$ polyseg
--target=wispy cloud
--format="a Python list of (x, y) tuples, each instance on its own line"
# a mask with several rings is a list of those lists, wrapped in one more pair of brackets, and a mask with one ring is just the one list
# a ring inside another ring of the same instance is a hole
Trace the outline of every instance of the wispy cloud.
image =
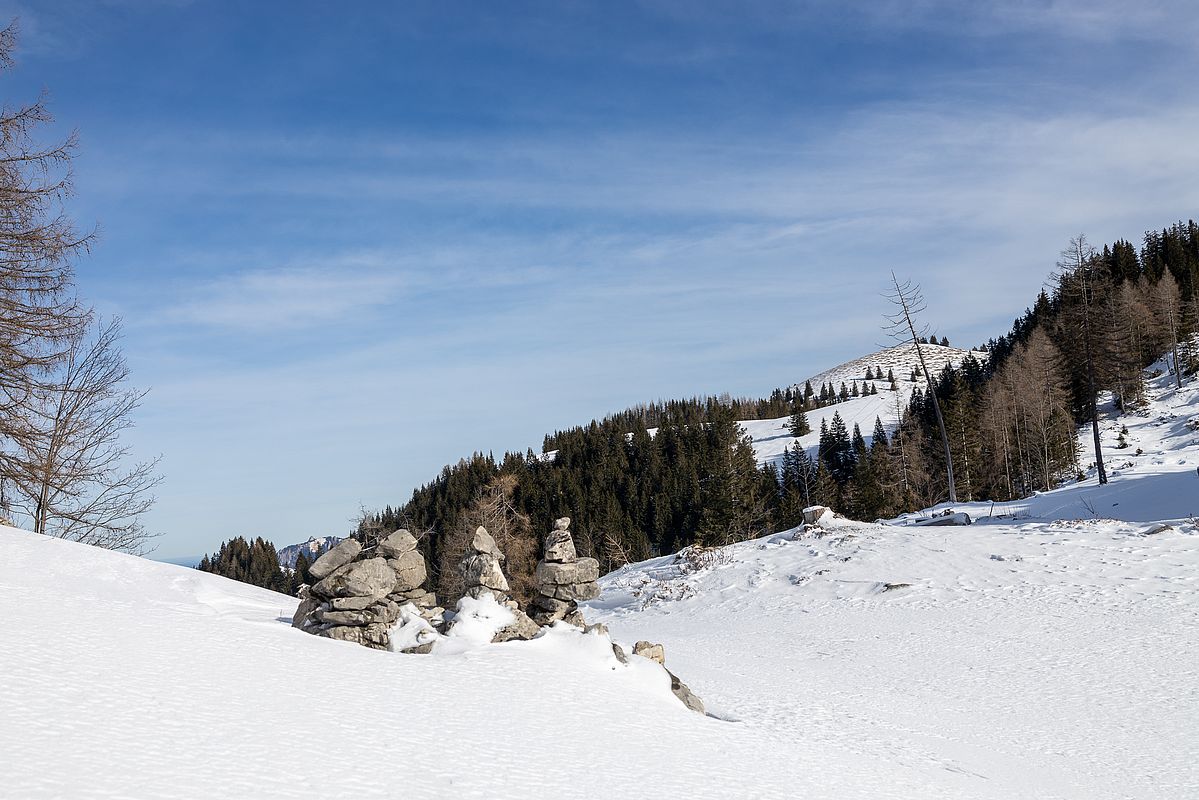
[[(925, 284), (931, 324), (958, 343), (975, 344), (1001, 332), (1035, 293), (1065, 239), (1081, 230), (1097, 241), (1138, 234), (1199, 206), (1199, 157), (1190, 143), (1199, 124), (1199, 91), (1182, 79), (1199, 61), (1182, 43), (1193, 18), (1180, 5), (1061, 2), (820, 2), (644, 3), (628, 19), (580, 6), (539, 6), (514, 27), (507, 7), (461, 20), (413, 15), (403, 41), (420, 45), (425, 24), (440, 24), (437, 47), (468, 44), (470, 61), (452, 81), (427, 64), (415, 89), (402, 51), (381, 48), (368, 68), (339, 73), (335, 57), (312, 70), (321, 90), (301, 93), (292, 74), (272, 76), (293, 94), (295, 125), (255, 112), (284, 106), (286, 94), (229, 101), (197, 125), (191, 109), (135, 120), (119, 118), (86, 125), (78, 202), (105, 225), (106, 240), (82, 278), (87, 296), (122, 304), (139, 381), (154, 384), (140, 432), (152, 452), (165, 451), (178, 491), (170, 517), (199, 537), (214, 534), (187, 514), (196, 485), (268, 525), (280, 519), (260, 511), (263, 480), (276, 498), (328, 496), (319, 527), (365, 503), (395, 502), (446, 463), (475, 449), (535, 448), (542, 433), (646, 399), (708, 392), (763, 393), (874, 347), (891, 269)], [(310, 107), (363, 84), (367, 93), (313, 115)], [(803, 61), (792, 55), (824, 34), (835, 42)], [(495, 91), (487, 114), (461, 105)], [(350, 26), (338, 32), (364, 49), (367, 32)], [(436, 94), (422, 118), (414, 108)]]

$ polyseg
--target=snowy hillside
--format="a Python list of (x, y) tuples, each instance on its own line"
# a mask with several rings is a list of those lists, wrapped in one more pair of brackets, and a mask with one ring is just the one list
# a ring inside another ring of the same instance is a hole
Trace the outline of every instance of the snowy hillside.
[(287, 569), (294, 569), (299, 553), (304, 552), (309, 561), (313, 561), (322, 554), (342, 540), (342, 537), (327, 536), (323, 537), (310, 537), (306, 542), (289, 545), (278, 550), (279, 561), (281, 566)]
[[(902, 528), (842, 522), (820, 532), (784, 533), (727, 548), (714, 567), (688, 574), (670, 556), (625, 568), (602, 579), (603, 594), (586, 612), (621, 637), (663, 641), (670, 661), (716, 715), (791, 743), (795, 754), (833, 745), (841, 755), (795, 785), (795, 796), (854, 796), (860, 784), (841, 759), (860, 759), (895, 770), (896, 780), (877, 796), (920, 798), (1143, 798), (1199, 796), (1199, 726), (1199, 577), (1199, 532), (1190, 522), (1151, 536), (1144, 524), (1085, 521), (978, 525), (960, 528)], [(919, 788), (901, 779), (915, 774)]]
[[(849, 361), (813, 376), (807, 380), (817, 392), (823, 383), (832, 383), (837, 389), (842, 382), (865, 381), (868, 368), (874, 375), (881, 371), (883, 377), (875, 380), (880, 390), (886, 388), (886, 375), (889, 369), (899, 383), (910, 382), (911, 373), (920, 368), (915, 346), (910, 344), (901, 344)], [(933, 344), (922, 344), (921, 349), (930, 373), (935, 376), (943, 370), (946, 364), (959, 364), (967, 355), (972, 354), (979, 359), (986, 359), (986, 353)], [(799, 382), (797, 386), (802, 389), (805, 382)]]
[[(868, 369), (873, 374), (880, 371), (883, 377), (873, 381), (879, 394), (854, 398), (847, 401), (805, 412), (813, 432), (796, 440), (788, 431), (788, 418), (741, 421), (741, 426), (753, 440), (755, 453), (760, 464), (780, 462), (784, 451), (798, 442), (813, 454), (818, 446), (820, 426), (823, 421), (830, 421), (835, 413), (841, 416), (850, 431), (857, 423), (869, 445), (876, 417), (881, 419), (889, 433), (896, 427), (914, 388), (925, 384), (911, 382), (911, 373), (919, 364), (913, 345), (902, 345), (882, 350), (822, 372), (808, 380), (816, 392), (825, 383), (831, 382), (836, 390), (841, 384), (864, 383)], [(928, 369), (935, 376), (949, 363), (958, 364), (969, 354), (984, 360), (987, 354), (937, 345), (922, 345)], [(891, 391), (886, 376), (892, 370), (899, 391)], [(802, 390), (804, 382), (796, 385)]]
[(10, 607), (0, 623), (0, 708), (1, 796), (24, 799), (65, 797), (212, 798), (380, 797), (441, 798), (617, 797), (639, 789), (665, 797), (787, 797), (831, 765), (857, 788), (848, 797), (876, 797), (889, 786), (913, 789), (924, 782), (920, 768), (877, 763), (827, 742), (798, 750), (765, 727), (704, 717), (687, 710), (671, 693), (665, 672), (636, 656), (627, 667), (616, 661), (607, 638), (559, 628), (533, 641), (469, 647), (430, 656), (401, 655), (311, 636), (289, 627), (295, 599), (209, 574), (0, 527), (0, 592)]

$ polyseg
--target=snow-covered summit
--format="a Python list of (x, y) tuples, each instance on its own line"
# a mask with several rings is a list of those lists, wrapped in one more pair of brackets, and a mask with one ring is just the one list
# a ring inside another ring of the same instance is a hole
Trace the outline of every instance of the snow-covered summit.
[[(848, 384), (865, 381), (868, 370), (875, 376), (874, 381), (880, 391), (887, 388), (886, 374), (891, 370), (897, 382), (910, 382), (911, 373), (920, 367), (915, 345), (908, 343), (889, 347), (842, 364), (806, 379), (818, 393), (821, 385), (829, 382), (838, 390), (842, 382)], [(958, 365), (968, 354), (985, 361), (986, 352), (968, 350), (936, 344), (921, 344), (920, 348), (930, 373), (935, 376), (943, 370), (946, 364)], [(802, 389), (804, 385), (802, 381), (795, 385)]]
[[(752, 439), (759, 464), (779, 463), (784, 451), (797, 443), (813, 454), (818, 446), (821, 423), (830, 421), (835, 414), (839, 415), (850, 430), (857, 424), (869, 445), (876, 418), (881, 420), (889, 434), (897, 427), (914, 388), (924, 386), (923, 382), (911, 382), (911, 373), (919, 365), (914, 345), (907, 344), (883, 349), (822, 372), (807, 380), (817, 393), (823, 383), (832, 383), (835, 390), (839, 390), (841, 385), (872, 383), (878, 390), (877, 394), (852, 397), (848, 400), (805, 412), (813, 432), (803, 437), (791, 437), (788, 427), (789, 418), (741, 421), (740, 425)], [(935, 376), (949, 363), (958, 364), (969, 354), (983, 361), (987, 353), (931, 344), (921, 344), (929, 371)], [(897, 389), (893, 392), (886, 377), (889, 369), (894, 375)], [(881, 378), (866, 381), (867, 370), (873, 375), (881, 371)], [(795, 385), (802, 390), (804, 381)]]

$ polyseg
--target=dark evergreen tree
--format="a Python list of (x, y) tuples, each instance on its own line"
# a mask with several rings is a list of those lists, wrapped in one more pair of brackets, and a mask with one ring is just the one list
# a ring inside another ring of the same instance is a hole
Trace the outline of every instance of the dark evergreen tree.
[(792, 436), (797, 437), (804, 436), (811, 432), (811, 429), (806, 416), (801, 406), (797, 404), (794, 409), (789, 419), (788, 426), (788, 430)]
[(859, 424), (855, 422), (853, 428), (851, 443), (854, 455), (854, 460), (855, 464), (863, 458), (867, 450), (863, 435), (862, 435)]
[(889, 446), (889, 442), (885, 427), (882, 422), (880, 417), (876, 416), (876, 419), (872, 435), (871, 449), (880, 446), (885, 449)]

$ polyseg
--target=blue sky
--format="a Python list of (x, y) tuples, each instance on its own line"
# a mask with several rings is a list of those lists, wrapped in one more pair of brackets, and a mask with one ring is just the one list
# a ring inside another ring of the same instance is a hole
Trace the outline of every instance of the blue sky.
[(347, 529), (359, 509), (400, 503), (446, 464), (475, 451), (539, 449), (542, 435), (645, 400), (708, 393), (759, 395), (877, 347), (886, 280), (892, 269), (925, 285), (931, 324), (957, 344), (974, 345), (1003, 332), (1036, 292), (1066, 239), (1080, 231), (1099, 243), (1195, 215), (1199, 200), (1198, 16), (1188, 3), (1002, 2), (985, 4), (868, 2), (211, 3), (203, 2), (0, 2), (23, 29), (17, 69), (1, 78), (9, 104), (48, 88), (57, 131), (78, 129), (81, 141), (71, 213), (103, 234), (94, 254), (79, 264), (80, 291), (103, 312), (125, 318), (125, 348), (139, 386), (151, 387), (132, 440), (139, 454), (162, 454), (166, 479), (148, 524), (161, 532), (159, 557), (208, 552), (231, 535), (264, 535), (281, 545)]

